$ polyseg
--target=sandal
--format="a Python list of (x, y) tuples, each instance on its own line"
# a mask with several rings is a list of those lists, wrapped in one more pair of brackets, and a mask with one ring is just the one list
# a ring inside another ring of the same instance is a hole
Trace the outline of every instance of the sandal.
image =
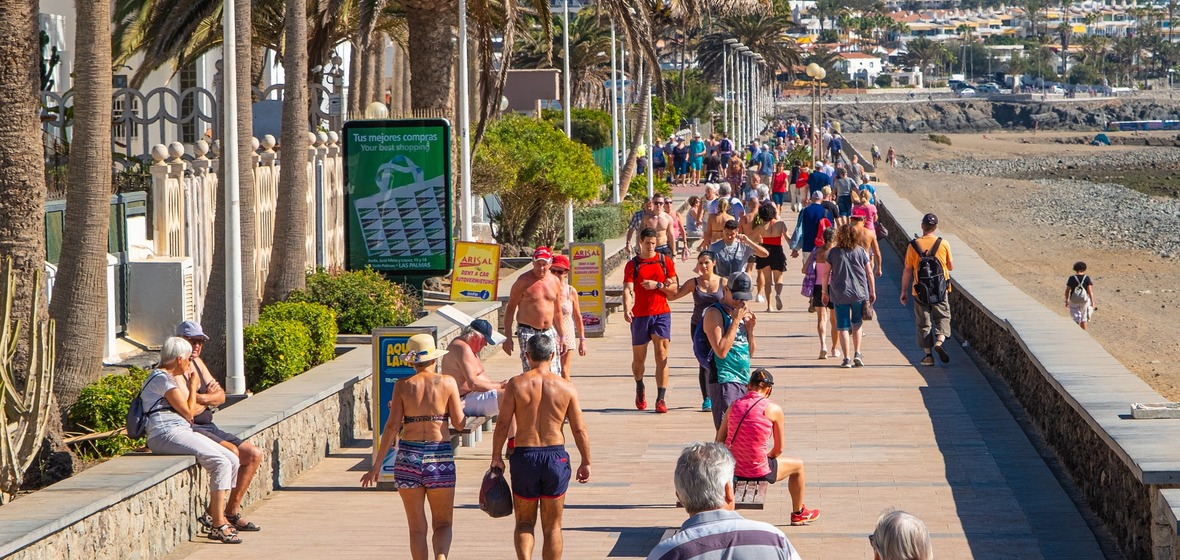
[(207, 532), (213, 530), (213, 522), (211, 517), (208, 513), (204, 513), (197, 517), (197, 521), (204, 531)]
[(233, 515), (226, 515), (227, 520), (235, 529), (239, 531), (256, 532), (261, 530), (261, 528), (252, 522), (247, 521), (243, 522), (241, 518), (241, 513)]
[(208, 539), (220, 541), (225, 544), (239, 544), (243, 542), (234, 530), (230, 524), (226, 523), (211, 530), (208, 535)]

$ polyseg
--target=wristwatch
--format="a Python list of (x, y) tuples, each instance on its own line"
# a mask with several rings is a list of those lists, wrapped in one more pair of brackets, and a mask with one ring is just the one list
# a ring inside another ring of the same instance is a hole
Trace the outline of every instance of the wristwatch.
[(663, 289), (665, 286), (663, 282), (657, 282), (657, 289)]

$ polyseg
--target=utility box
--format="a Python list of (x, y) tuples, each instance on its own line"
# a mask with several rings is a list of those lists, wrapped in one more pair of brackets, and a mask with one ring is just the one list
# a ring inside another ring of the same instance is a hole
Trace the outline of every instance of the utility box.
[(174, 335), (176, 325), (185, 320), (195, 320), (194, 271), (192, 259), (188, 257), (158, 257), (144, 260), (129, 261), (129, 280), (128, 299), (129, 317), (126, 333), (128, 339), (152, 349), (160, 347), (165, 339)]

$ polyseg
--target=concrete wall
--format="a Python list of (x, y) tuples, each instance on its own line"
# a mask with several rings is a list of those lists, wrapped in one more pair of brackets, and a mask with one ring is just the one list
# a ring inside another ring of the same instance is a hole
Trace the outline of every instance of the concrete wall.
[[(163, 557), (178, 545), (192, 538), (197, 530), (196, 517), (203, 512), (208, 500), (208, 477), (191, 456), (164, 456), (147, 453), (121, 456), (96, 466), (62, 482), (0, 507), (0, 557), (18, 560), (41, 560), (47, 558), (95, 558), (148, 559)], [(328, 453), (352, 442), (371, 439), (371, 346), (348, 346), (340, 357), (216, 413), (218, 426), (264, 449), (265, 458), (244, 500), (245, 507), (279, 489), (318, 463)], [(494, 321), (500, 304), (469, 303), (455, 305), (467, 314)], [(439, 340), (449, 341), (459, 330), (457, 326), (428, 317), (423, 320), (439, 326)]]
[[(1133, 420), (1128, 413), (1133, 402), (1161, 402), (1166, 400), (1129, 371), (1067, 317), (1059, 316), (1010, 284), (956, 236), (938, 232), (951, 245), (954, 264), (951, 295), (952, 323), (956, 339), (968, 345), (1006, 381), (1089, 504), (1128, 559), (1180, 558), (1180, 542), (1177, 538), (1177, 515), (1180, 496), (1180, 420)], [(881, 218), (891, 233), (886, 243), (902, 254), (918, 228), (925, 210), (916, 209), (885, 185), (877, 184)]]

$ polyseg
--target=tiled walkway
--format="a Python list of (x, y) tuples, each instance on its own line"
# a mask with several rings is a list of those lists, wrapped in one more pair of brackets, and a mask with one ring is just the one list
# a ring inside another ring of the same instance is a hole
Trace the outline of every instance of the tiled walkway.
[[(749, 517), (779, 525), (805, 559), (873, 558), (866, 538), (882, 509), (892, 506), (914, 513), (929, 525), (937, 558), (1102, 559), (1092, 532), (980, 373), (959, 348), (951, 348), (950, 366), (918, 367), (911, 314), (897, 302), (898, 262), (887, 254), (886, 273), (880, 285), (879, 321), (867, 324), (864, 368), (839, 369), (835, 360), (819, 361), (814, 322), (799, 292), (798, 260), (790, 261), (785, 312), (758, 314), (758, 353), (754, 363), (772, 370), (777, 380), (774, 399), (785, 408), (789, 420), (787, 454), (804, 458), (807, 470), (807, 506), (822, 509), (822, 518), (810, 527), (789, 527), (790, 499), (783, 484), (772, 487), (765, 510), (742, 512)], [(688, 334), (689, 301), (675, 303), (670, 414), (634, 411), (627, 325), (616, 317), (603, 339), (591, 340), (590, 355), (574, 362), (574, 375), (588, 419), (594, 461), (590, 483), (571, 487), (565, 511), (565, 557), (574, 559), (641, 558), (687, 515), (675, 506), (671, 478), (676, 455), (687, 442), (712, 439), (710, 415), (699, 411), (700, 397)], [(253, 558), (409, 559), (403, 508), (396, 494), (361, 489), (357, 481), (370, 460), (368, 446), (333, 454), (290, 486), (250, 509), (249, 516), (265, 530), (244, 536), (246, 543), (233, 549), (199, 540), (184, 546), (171, 558), (219, 559), (229, 555)], [(490, 438), (461, 452), (452, 559), (512, 558), (512, 518), (492, 519), (477, 509), (476, 494), (491, 451)], [(516, 373), (518, 359), (500, 354), (485, 364), (497, 379)], [(682, 278), (692, 276), (690, 263), (679, 264)]]

